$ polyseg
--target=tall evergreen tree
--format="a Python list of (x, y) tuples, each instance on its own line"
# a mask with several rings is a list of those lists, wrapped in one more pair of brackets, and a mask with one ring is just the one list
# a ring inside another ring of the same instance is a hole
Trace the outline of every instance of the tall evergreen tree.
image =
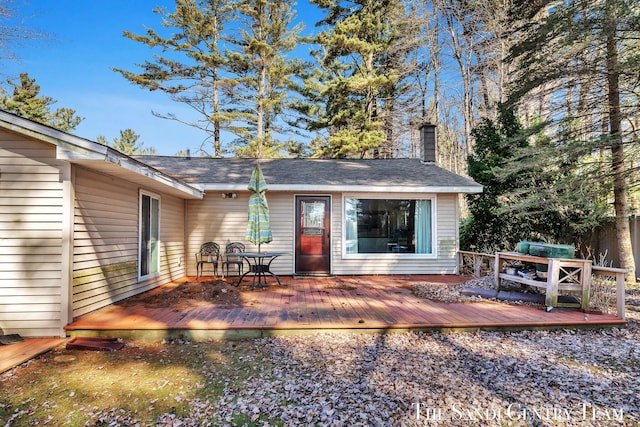
[(394, 7), (385, 15), (389, 22), (390, 34), (387, 50), (382, 54), (379, 67), (382, 73), (386, 73), (391, 77), (390, 84), (382, 86), (379, 96), (379, 117), (383, 125), (385, 141), (374, 153), (375, 157), (388, 158), (406, 156), (409, 148), (405, 143), (419, 126), (414, 122), (420, 111), (420, 97), (416, 95), (416, 80), (421, 70), (422, 65), (416, 55), (424, 41), (421, 37), (421, 25), (423, 25), (423, 16), (419, 15), (410, 2), (401, 2), (400, 7)]
[[(618, 245), (621, 267), (628, 269), (632, 280), (636, 278), (629, 226), (628, 185), (626, 179), (629, 164), (625, 162), (626, 147), (638, 143), (637, 130), (622, 125), (625, 120), (634, 120), (639, 114), (637, 87), (639, 69), (640, 47), (637, 42), (640, 31), (640, 11), (632, 0), (586, 0), (561, 2), (543, 1), (535, 2), (517, 1), (511, 13), (524, 23), (519, 30), (519, 39), (509, 56), (519, 65), (510, 102), (523, 106), (536, 101), (540, 106), (537, 110), (547, 126), (547, 132), (551, 136), (555, 150), (548, 151), (556, 156), (560, 149), (564, 158), (574, 158), (581, 154), (586, 157), (607, 153), (610, 160), (608, 167), (593, 174), (593, 179), (609, 178), (613, 195)], [(547, 164), (558, 160), (547, 156), (541, 160)], [(583, 174), (577, 174), (581, 180), (585, 178)]]
[(233, 6), (230, 0), (176, 0), (175, 11), (168, 13), (159, 7), (153, 12), (164, 17), (163, 26), (170, 30), (170, 36), (164, 36), (158, 31), (149, 28), (144, 36), (125, 31), (124, 36), (153, 48), (160, 47), (163, 54), (155, 56), (153, 61), (148, 61), (140, 65), (142, 71), (136, 72), (114, 69), (132, 83), (151, 91), (159, 90), (169, 95), (176, 101), (186, 104), (201, 115), (201, 119), (194, 122), (188, 122), (172, 113), (164, 114), (153, 112), (157, 116), (179, 121), (208, 132), (213, 140), (213, 156), (220, 157), (224, 152), (221, 141), (221, 132), (240, 116), (233, 111), (221, 109), (220, 88), (227, 83), (227, 78), (222, 74), (226, 61), (222, 44), (222, 35), (225, 27), (233, 18)]
[(68, 108), (57, 108), (49, 117), (49, 125), (65, 132), (70, 132), (73, 130), (82, 122), (83, 118), (77, 116), (75, 110)]
[(65, 132), (70, 132), (84, 119), (77, 116), (75, 110), (67, 108), (61, 108), (51, 111), (51, 106), (57, 102), (57, 101), (50, 97), (40, 95), (40, 86), (36, 84), (35, 79), (29, 77), (28, 73), (20, 73), (19, 82), (6, 80), (13, 89), (10, 96), (3, 87), (0, 90), (0, 109), (15, 113), (20, 116), (55, 128)]
[[(291, 2), (283, 0), (177, 0), (174, 13), (165, 13), (161, 8), (154, 11), (165, 16), (164, 25), (174, 31), (168, 38), (151, 29), (144, 36), (125, 31), (126, 37), (152, 47), (160, 47), (168, 53), (142, 65), (142, 72), (138, 73), (115, 69), (132, 83), (151, 90), (162, 90), (177, 101), (185, 103), (202, 115), (202, 121), (186, 123), (211, 133), (213, 139), (213, 156), (220, 157), (225, 151), (221, 139), (221, 131), (228, 131), (236, 135), (235, 146), (230, 149), (239, 156), (276, 156), (285, 145), (278, 142), (276, 135), (283, 122), (280, 117), (285, 110), (292, 76), (301, 65), (285, 56), (295, 48), (300, 27), (292, 24), (295, 14)], [(155, 115), (182, 121), (173, 114)]]
[(131, 129), (120, 130), (120, 136), (115, 138), (114, 138), (112, 146), (115, 149), (127, 155), (152, 154), (156, 154), (156, 150), (152, 147), (145, 147), (143, 142), (139, 141), (140, 135), (136, 133)]
[(236, 48), (227, 52), (229, 71), (236, 76), (233, 83), (227, 87), (227, 95), (237, 110), (243, 114), (230, 129), (237, 136), (238, 146), (235, 153), (241, 157), (273, 157), (279, 155), (286, 145), (278, 140), (278, 134), (285, 130), (287, 122), (283, 116), (291, 110), (290, 96), (294, 77), (300, 73), (303, 65), (301, 61), (291, 59), (287, 56), (297, 47), (302, 24), (294, 25), (295, 11), (291, 2), (286, 0), (239, 0), (238, 9), (240, 27), (236, 37), (229, 38)]
[(472, 131), (472, 135), (475, 140), (475, 151), (468, 159), (468, 175), (483, 186), (483, 193), (466, 196), (470, 213), (461, 227), (461, 247), (468, 250), (475, 249), (489, 253), (499, 250), (511, 250), (518, 241), (534, 238), (552, 239), (553, 230), (558, 228), (552, 223), (556, 215), (553, 211), (537, 212), (527, 212), (526, 218), (513, 214), (514, 194), (519, 195), (521, 189), (526, 187), (533, 180), (538, 180), (539, 184), (541, 178), (531, 171), (522, 169), (514, 174), (501, 173), (510, 163), (519, 161), (520, 151), (529, 146), (523, 130), (512, 109), (501, 107), (497, 123), (485, 117)]
[(321, 91), (325, 104), (323, 123), (329, 134), (324, 154), (333, 157), (350, 157), (379, 156), (391, 128), (385, 125), (385, 100), (390, 120), (397, 88), (401, 77), (403, 64), (395, 59), (403, 53), (399, 52), (403, 31), (399, 24), (406, 16), (404, 5), (400, 0), (377, 1), (373, 0), (312, 0), (317, 6), (326, 11), (327, 16), (317, 24), (326, 27), (314, 40), (321, 48)]
[(40, 86), (35, 83), (35, 79), (30, 78), (27, 73), (21, 73), (18, 82), (7, 80), (7, 82), (12, 88), (11, 95), (6, 94), (3, 89), (3, 95), (0, 101), (0, 105), (4, 110), (12, 112), (18, 115), (35, 121), (41, 123), (47, 123), (50, 112), (50, 107), (55, 101), (53, 98), (40, 96)]

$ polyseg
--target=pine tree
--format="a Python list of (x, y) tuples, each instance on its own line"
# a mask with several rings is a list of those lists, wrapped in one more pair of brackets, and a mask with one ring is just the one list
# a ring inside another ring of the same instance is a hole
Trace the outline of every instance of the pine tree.
[(127, 155), (136, 155), (155, 154), (156, 152), (155, 148), (151, 147), (143, 148), (144, 143), (139, 140), (140, 135), (136, 133), (131, 129), (120, 130), (120, 137), (114, 138), (112, 146), (115, 149)]
[(7, 83), (13, 87), (12, 93), (9, 97), (5, 94), (0, 101), (2, 109), (16, 114), (22, 117), (41, 123), (47, 123), (50, 112), (50, 105), (56, 101), (53, 98), (40, 96), (40, 86), (35, 83), (35, 79), (30, 78), (27, 73), (21, 73), (17, 83), (7, 79)]
[(320, 8), (326, 10), (327, 16), (317, 24), (328, 27), (313, 40), (322, 47), (317, 54), (321, 62), (316, 85), (326, 105), (321, 118), (322, 127), (328, 130), (327, 144), (322, 150), (324, 156), (337, 157), (351, 157), (380, 156), (380, 152), (390, 151), (384, 149), (385, 142), (393, 139), (391, 122), (394, 108), (394, 101), (399, 98), (397, 91), (402, 77), (402, 67), (407, 64), (397, 59), (405, 54), (400, 47), (405, 33), (412, 34), (409, 27), (404, 33), (400, 25), (407, 14), (401, 1), (391, 0), (380, 1), (370, 0), (342, 1), (338, 0), (311, 0)]
[(54, 127), (65, 132), (70, 132), (78, 126), (82, 122), (83, 118), (77, 116), (75, 110), (67, 108), (59, 108), (49, 116), (49, 124)]
[[(226, 103), (220, 98), (221, 86), (225, 86), (227, 79), (221, 75), (226, 60), (223, 53), (222, 36), (225, 27), (233, 18), (233, 9), (230, 0), (176, 0), (176, 8), (171, 14), (160, 8), (155, 9), (154, 13), (164, 16), (163, 25), (171, 31), (171, 36), (165, 37), (159, 32), (149, 28), (144, 36), (125, 31), (124, 36), (153, 48), (161, 47), (163, 55), (156, 55), (153, 61), (147, 61), (139, 67), (143, 69), (138, 73), (121, 69), (113, 69), (134, 84), (151, 91), (159, 90), (171, 96), (175, 101), (187, 104), (201, 115), (202, 119), (195, 122), (187, 122), (188, 125), (201, 129), (210, 134), (213, 139), (213, 157), (220, 157), (224, 152), (221, 141), (221, 132), (239, 117), (238, 113), (230, 110), (222, 111), (221, 106)], [(183, 122), (183, 120), (172, 113), (164, 114), (153, 112), (157, 116)]]
[[(553, 148), (542, 161), (544, 165), (556, 163), (560, 152), (563, 159), (572, 159), (571, 164), (583, 167), (577, 156), (592, 159), (606, 153), (611, 161), (606, 169), (592, 170), (592, 179), (611, 183), (610, 190), (613, 194), (621, 267), (629, 270), (631, 280), (636, 277), (629, 229), (628, 184), (626, 180), (629, 170), (625, 159), (626, 147), (638, 143), (635, 129), (621, 126), (625, 119), (633, 121), (639, 112), (635, 90), (639, 68), (640, 51), (637, 42), (640, 29), (640, 11), (632, 0), (588, 0), (559, 2), (543, 1), (537, 2), (519, 1), (510, 13), (525, 23), (519, 28), (519, 40), (512, 50), (510, 57), (519, 67), (514, 79), (516, 83), (510, 101), (538, 112), (552, 140)], [(576, 179), (585, 180), (584, 173), (575, 173)], [(535, 101), (537, 108), (530, 108)]]
[[(276, 135), (284, 121), (280, 117), (286, 108), (291, 77), (300, 67), (298, 62), (287, 59), (285, 55), (295, 48), (300, 27), (291, 25), (295, 15), (290, 2), (283, 0), (177, 0), (174, 13), (166, 13), (160, 8), (154, 12), (165, 16), (164, 25), (174, 31), (170, 37), (164, 37), (154, 30), (148, 30), (145, 36), (125, 32), (126, 37), (152, 47), (160, 47), (167, 53), (143, 64), (141, 73), (115, 69), (132, 83), (147, 89), (164, 91), (177, 101), (185, 103), (202, 115), (202, 121), (186, 123), (212, 134), (214, 156), (219, 157), (226, 153), (221, 141), (221, 131), (229, 131), (237, 136), (231, 151), (240, 156), (276, 156), (285, 145), (278, 142)], [(155, 115), (181, 121), (175, 114)]]
[(536, 180), (542, 185), (544, 180), (529, 168), (521, 168), (515, 173), (503, 173), (509, 164), (520, 161), (522, 150), (529, 146), (526, 136), (513, 110), (502, 106), (496, 123), (488, 118), (482, 119), (472, 132), (472, 136), (475, 140), (475, 151), (468, 159), (468, 175), (483, 186), (483, 193), (466, 196), (470, 213), (461, 226), (461, 248), (474, 249), (490, 253), (495, 251), (512, 249), (518, 241), (534, 239), (553, 239), (558, 232), (556, 223), (557, 215), (552, 209), (541, 212), (527, 212), (526, 218), (518, 215), (513, 206), (518, 201), (513, 199), (515, 194), (520, 195), (522, 189), (527, 187), (531, 180)]
[(293, 25), (295, 14), (292, 3), (286, 0), (240, 0), (238, 6), (240, 28), (236, 36), (230, 39), (236, 48), (227, 52), (229, 71), (236, 77), (226, 89), (228, 98), (233, 102), (233, 107), (242, 114), (230, 128), (237, 138), (236, 156), (245, 157), (269, 157), (280, 156), (286, 145), (278, 140), (278, 135), (289, 128), (283, 116), (291, 110), (290, 96), (294, 78), (302, 71), (303, 63), (287, 57), (297, 47), (301, 25)]
[(75, 110), (67, 108), (60, 108), (52, 112), (50, 107), (58, 101), (50, 97), (40, 95), (40, 86), (36, 84), (35, 79), (29, 77), (28, 73), (21, 73), (18, 82), (6, 80), (13, 89), (11, 95), (7, 94), (4, 88), (0, 89), (0, 109), (14, 113), (20, 116), (55, 128), (65, 132), (71, 132), (84, 119), (77, 116)]

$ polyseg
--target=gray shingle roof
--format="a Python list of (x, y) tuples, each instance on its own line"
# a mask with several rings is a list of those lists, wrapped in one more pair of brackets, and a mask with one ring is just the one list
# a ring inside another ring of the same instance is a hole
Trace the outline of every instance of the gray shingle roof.
[[(363, 160), (349, 159), (261, 159), (260, 163), (267, 183), (270, 190), (302, 189), (327, 190), (344, 187), (355, 191), (359, 186), (363, 190), (404, 189), (408, 191), (481, 192), (481, 186), (470, 179), (460, 176), (435, 165), (422, 162), (418, 159), (367, 159)], [(195, 185), (199, 185), (206, 189), (245, 189), (256, 161), (255, 159), (148, 156), (133, 156), (138, 160), (169, 175)]]

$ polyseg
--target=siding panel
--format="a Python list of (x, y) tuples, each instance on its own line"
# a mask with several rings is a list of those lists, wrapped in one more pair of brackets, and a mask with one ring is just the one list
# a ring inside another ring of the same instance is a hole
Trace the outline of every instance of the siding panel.
[[(119, 289), (129, 286), (133, 289), (137, 283), (137, 245), (133, 246), (114, 261), (111, 254), (115, 251), (120, 253), (120, 248), (115, 245), (116, 240), (137, 242), (137, 230), (138, 188), (133, 184), (78, 167), (75, 171), (74, 187), (75, 193), (74, 238), (72, 309), (74, 317), (97, 309), (119, 300)], [(122, 284), (119, 272), (124, 269), (129, 270), (130, 283)], [(105, 239), (112, 241), (114, 245), (104, 244)]]
[[(185, 275), (184, 230), (184, 201), (161, 193), (160, 260), (160, 273), (141, 282), (138, 278), (138, 186), (116, 177), (105, 175), (57, 159), (55, 146), (2, 130), (0, 134), (0, 268), (0, 334), (18, 333), (24, 336), (56, 336), (62, 334), (70, 303), (72, 316), (78, 316)], [(73, 232), (73, 243), (69, 244), (69, 237)], [(69, 277), (68, 269), (73, 269), (73, 277)], [(68, 258), (73, 247), (73, 260)], [(69, 219), (73, 208), (73, 220)]]
[(61, 294), (64, 287), (62, 280), (62, 242), (64, 194), (61, 177), (68, 166), (55, 158), (56, 150), (50, 145), (34, 141), (8, 131), (0, 131), (0, 169), (2, 173), (0, 183), (0, 332), (5, 334), (18, 333), (23, 336), (57, 336), (62, 333)]
[(164, 195), (161, 200), (161, 222), (160, 226), (161, 238), (160, 272), (156, 282), (160, 283), (164, 283), (184, 277), (186, 273), (185, 268), (185, 205), (184, 200)]
[(184, 276), (184, 205), (183, 200), (160, 194), (161, 219), (160, 230), (160, 273), (142, 281), (138, 281), (138, 237), (139, 219), (138, 215), (139, 189), (136, 185), (113, 177), (96, 173), (83, 168), (76, 168), (75, 181), (74, 261), (74, 277), (72, 302), (74, 318)]
[[(237, 199), (222, 199), (220, 193), (208, 192), (203, 200), (193, 201), (188, 201), (187, 214), (186, 220), (188, 240), (187, 255), (187, 274), (195, 276), (195, 255), (201, 244), (207, 241), (213, 241), (220, 244), (222, 252), (226, 243), (237, 241), (244, 243), (247, 251), (257, 251), (258, 247), (245, 240), (248, 203), (250, 192), (237, 192)], [(261, 250), (272, 252), (286, 252), (290, 255), (283, 256), (274, 261), (271, 269), (277, 274), (293, 274), (293, 197), (291, 193), (280, 192), (276, 193), (267, 191), (267, 198), (270, 209), (270, 214), (273, 242), (261, 246)]]
[[(456, 254), (458, 237), (457, 233), (457, 196), (444, 194), (436, 196), (436, 239), (437, 257), (428, 259), (395, 258), (345, 259), (342, 255), (342, 193), (332, 193), (332, 230), (331, 235), (332, 273), (340, 275), (377, 274), (455, 274), (457, 270)], [(226, 242), (239, 241), (247, 244), (247, 250), (253, 251), (258, 249), (244, 240), (247, 218), (248, 192), (237, 192), (237, 199), (222, 199), (219, 193), (209, 192), (202, 201), (188, 201), (187, 215), (186, 219), (188, 240), (187, 274), (195, 275), (195, 254), (202, 243), (206, 241), (215, 241), (223, 247)], [(273, 265), (273, 270), (278, 274), (289, 275), (294, 273), (294, 224), (295, 194), (284, 192), (266, 192), (270, 210), (271, 224), (274, 240), (271, 244), (262, 246), (263, 251), (282, 251), (292, 254), (279, 258)], [(419, 197), (419, 195), (394, 194), (393, 197)], [(422, 195), (430, 197), (434, 195)]]

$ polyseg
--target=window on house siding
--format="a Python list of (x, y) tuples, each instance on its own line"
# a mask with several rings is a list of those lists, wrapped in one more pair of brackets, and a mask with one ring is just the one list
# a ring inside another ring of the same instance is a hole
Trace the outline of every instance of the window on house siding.
[(140, 269), (140, 276), (145, 277), (159, 272), (159, 230), (160, 202), (159, 198), (153, 196), (142, 192), (140, 200), (140, 257), (139, 261)]
[(433, 233), (432, 200), (428, 199), (367, 199), (345, 198), (345, 254), (366, 254), (379, 253), (412, 254), (433, 254)]

